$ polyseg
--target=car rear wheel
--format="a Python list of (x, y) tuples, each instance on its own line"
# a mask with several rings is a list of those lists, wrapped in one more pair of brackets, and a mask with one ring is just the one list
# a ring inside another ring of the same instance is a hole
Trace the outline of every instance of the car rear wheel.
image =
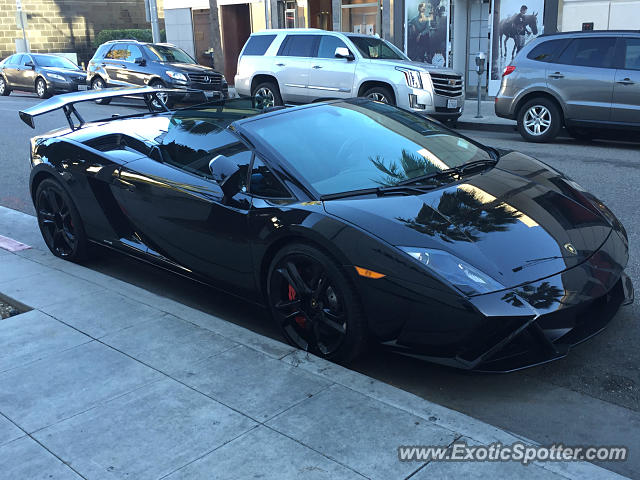
[(372, 87), (363, 92), (362, 97), (368, 98), (372, 100), (393, 105), (395, 105), (395, 102), (393, 94), (388, 88), (382, 87)]
[(0, 76), (0, 96), (7, 96), (9, 95), (11, 91), (7, 84), (5, 79), (3, 78), (5, 77)]
[(282, 106), (283, 102), (278, 87), (272, 82), (264, 82), (258, 85), (252, 90), (251, 96), (262, 102), (261, 107), (265, 108), (277, 106)]
[(39, 98), (43, 99), (48, 98), (51, 96), (51, 95), (48, 90), (45, 80), (42, 78), (38, 78), (36, 81), (35, 86), (35, 90)]
[(305, 244), (290, 244), (277, 253), (271, 264), (267, 279), (267, 292), (269, 305), (274, 319), (286, 338), (292, 345), (324, 358), (341, 363), (348, 363), (358, 356), (366, 348), (367, 332), (366, 324), (355, 289), (335, 261), (316, 248)]
[[(96, 77), (91, 83), (91, 89), (94, 90), (102, 90), (106, 88), (107, 88), (105, 83), (103, 79), (99, 77)], [(107, 105), (111, 103), (111, 99), (110, 98), (107, 98), (103, 99), (95, 100), (96, 104), (104, 105)]]
[(560, 110), (554, 102), (545, 98), (534, 98), (520, 108), (517, 119), (518, 130), (523, 138), (528, 141), (541, 143), (553, 140), (557, 135), (562, 125), (562, 118)]
[(47, 246), (54, 255), (70, 261), (80, 261), (86, 259), (88, 242), (80, 216), (70, 197), (64, 189), (56, 180), (50, 178), (42, 181), (37, 187), (35, 204), (39, 228)]

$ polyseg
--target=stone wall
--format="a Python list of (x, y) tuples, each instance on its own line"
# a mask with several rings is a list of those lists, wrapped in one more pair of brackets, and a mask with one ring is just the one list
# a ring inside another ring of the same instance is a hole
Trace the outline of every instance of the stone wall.
[[(140, 28), (151, 28), (145, 17), (144, 0), (119, 0), (115, 1), (83, 0), (22, 0), (23, 9), (28, 13), (28, 23), (27, 38), (32, 52), (43, 53), (75, 52), (78, 56), (78, 61), (86, 63), (92, 56), (95, 50), (92, 44), (95, 35), (103, 29)], [(0, 0), (0, 60), (16, 51), (15, 40), (22, 38), (22, 31), (16, 26), (16, 0)], [(159, 18), (163, 29), (163, 15), (162, 0), (157, 0)]]

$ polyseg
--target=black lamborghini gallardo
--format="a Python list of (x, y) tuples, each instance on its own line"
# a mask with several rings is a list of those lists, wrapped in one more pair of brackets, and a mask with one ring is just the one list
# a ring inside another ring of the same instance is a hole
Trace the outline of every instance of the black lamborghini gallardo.
[(573, 346), (601, 330), (633, 295), (632, 283), (623, 272), (628, 260), (628, 240), (623, 226), (602, 202), (555, 169), (524, 154), (485, 147), (439, 124), (395, 107), (366, 99), (341, 100), (302, 106), (261, 108), (260, 98), (219, 100), (179, 110), (144, 113), (86, 123), (74, 107), (76, 103), (127, 94), (143, 95), (151, 111), (158, 104), (157, 89), (149, 88), (74, 93), (53, 98), (20, 113), (21, 119), (33, 126), (34, 116), (62, 108), (70, 127), (32, 139), (30, 186), (42, 234), (53, 254), (77, 262), (86, 257), (92, 244), (102, 245), (237, 294), (266, 303), (289, 343), (334, 361), (349, 362), (373, 340), (399, 352), (466, 369), (508, 371), (561, 358)]

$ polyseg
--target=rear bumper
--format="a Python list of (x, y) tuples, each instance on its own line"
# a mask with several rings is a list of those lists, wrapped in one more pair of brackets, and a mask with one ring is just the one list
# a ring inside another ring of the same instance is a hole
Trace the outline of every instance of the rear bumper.
[(495, 99), (495, 112), (496, 116), (503, 118), (511, 119), (515, 119), (514, 104), (514, 98), (506, 96), (499, 94)]

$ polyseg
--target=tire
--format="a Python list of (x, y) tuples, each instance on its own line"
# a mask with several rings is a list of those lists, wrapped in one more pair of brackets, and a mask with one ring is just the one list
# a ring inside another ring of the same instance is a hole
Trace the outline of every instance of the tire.
[(51, 95), (48, 88), (46, 82), (42, 77), (38, 77), (38, 78), (35, 83), (35, 91), (37, 94), (39, 98), (44, 99), (49, 98)]
[(268, 272), (266, 289), (268, 302), (273, 318), (285, 337), (292, 345), (326, 359), (340, 363), (346, 364), (352, 361), (366, 349), (368, 331), (358, 296), (353, 285), (335, 261), (315, 247), (300, 243), (284, 246), (273, 258)]
[(262, 103), (259, 105), (263, 108), (267, 108), (277, 106), (284, 106), (282, 99), (278, 86), (272, 82), (264, 82), (255, 86), (252, 91), (251, 94), (252, 97), (262, 97)]
[[(107, 88), (106, 84), (102, 78), (100, 77), (96, 77), (92, 80), (91, 85), (91, 89), (94, 90), (102, 90), (106, 88)], [(102, 105), (106, 105), (110, 104), (112, 99), (111, 98), (107, 98), (105, 99), (100, 99), (95, 101), (96, 104)]]
[(36, 189), (35, 202), (38, 224), (44, 240), (50, 250), (56, 257), (75, 262), (79, 262), (87, 259), (88, 241), (80, 215), (71, 198), (59, 182), (52, 178), (47, 178), (40, 183)]
[(3, 76), (0, 75), (0, 96), (7, 96), (12, 92)]
[(553, 140), (559, 132), (563, 122), (561, 111), (553, 101), (546, 98), (539, 97), (531, 100), (524, 104), (520, 109), (517, 116), (517, 123), (518, 131), (525, 140), (538, 143), (549, 142)]
[(580, 141), (587, 142), (593, 140), (594, 136), (594, 132), (588, 129), (581, 128), (577, 127), (565, 127), (569, 135), (573, 138)]
[[(165, 93), (160, 93), (167, 108), (171, 108), (174, 103), (169, 95)], [(165, 88), (165, 86), (160, 80), (155, 80), (148, 85), (155, 88)], [(159, 111), (165, 111), (164, 107), (157, 102), (153, 100), (151, 103), (154, 110)]]
[(368, 89), (363, 92), (360, 96), (392, 105), (396, 105), (394, 94), (389, 88), (377, 86)]

